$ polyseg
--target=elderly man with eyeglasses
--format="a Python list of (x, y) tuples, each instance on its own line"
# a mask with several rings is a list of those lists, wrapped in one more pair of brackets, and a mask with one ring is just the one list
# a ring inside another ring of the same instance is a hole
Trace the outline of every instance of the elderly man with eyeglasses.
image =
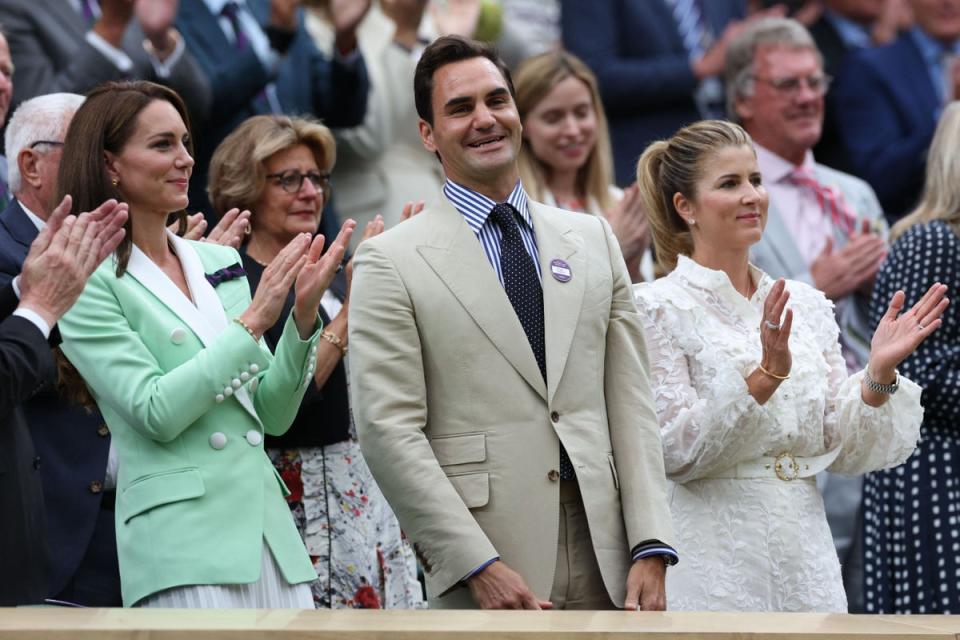
[[(807, 29), (794, 20), (770, 17), (753, 23), (728, 47), (725, 64), (729, 116), (744, 126), (755, 142), (759, 167), (770, 198), (768, 217), (762, 240), (754, 246), (751, 261), (772, 276), (804, 281), (821, 290), (835, 305), (843, 353), (852, 372), (866, 365), (872, 332), (867, 311), (874, 278), (886, 252), (886, 223), (875, 193), (865, 181), (815, 162), (812, 149), (821, 137), (824, 117), (824, 97), (832, 79), (824, 73), (822, 57)], [(861, 496), (862, 479), (827, 475), (819, 478), (833, 535), (844, 571), (844, 580), (851, 611), (861, 607), (858, 510)]]

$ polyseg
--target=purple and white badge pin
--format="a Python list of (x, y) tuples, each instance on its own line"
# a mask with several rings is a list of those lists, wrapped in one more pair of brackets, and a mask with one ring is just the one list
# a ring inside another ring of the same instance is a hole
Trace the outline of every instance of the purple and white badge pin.
[(572, 272), (568, 264), (564, 261), (558, 258), (552, 260), (550, 264), (551, 273), (556, 280), (562, 283), (565, 283), (570, 281), (572, 277)]

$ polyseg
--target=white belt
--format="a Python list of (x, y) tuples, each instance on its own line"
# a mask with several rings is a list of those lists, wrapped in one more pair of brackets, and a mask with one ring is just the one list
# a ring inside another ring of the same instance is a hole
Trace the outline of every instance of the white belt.
[(820, 456), (810, 457), (795, 456), (789, 452), (783, 452), (776, 456), (766, 456), (743, 462), (724, 470), (705, 476), (709, 478), (734, 478), (739, 479), (762, 478), (775, 478), (788, 482), (798, 479), (811, 477), (828, 468), (839, 455), (840, 446)]

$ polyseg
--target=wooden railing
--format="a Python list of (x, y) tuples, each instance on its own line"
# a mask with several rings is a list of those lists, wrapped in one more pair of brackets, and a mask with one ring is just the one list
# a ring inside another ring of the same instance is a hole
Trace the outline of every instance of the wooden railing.
[(864, 616), (825, 614), (787, 614), (583, 612), (387, 611), (353, 610), (325, 611), (283, 610), (158, 610), (22, 608), (0, 610), (0, 639), (19, 638), (30, 640), (438, 640), (448, 638), (459, 640), (659, 640), (668, 638), (721, 640), (770, 639), (778, 640), (892, 640), (915, 637), (960, 640), (960, 619), (947, 616)]

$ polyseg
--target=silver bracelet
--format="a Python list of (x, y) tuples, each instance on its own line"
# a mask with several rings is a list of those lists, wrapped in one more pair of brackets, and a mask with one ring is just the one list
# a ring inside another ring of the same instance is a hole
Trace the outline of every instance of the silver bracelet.
[(893, 383), (887, 384), (882, 384), (873, 379), (865, 368), (863, 381), (867, 388), (879, 394), (892, 395), (899, 389), (899, 372), (895, 370), (895, 379)]

